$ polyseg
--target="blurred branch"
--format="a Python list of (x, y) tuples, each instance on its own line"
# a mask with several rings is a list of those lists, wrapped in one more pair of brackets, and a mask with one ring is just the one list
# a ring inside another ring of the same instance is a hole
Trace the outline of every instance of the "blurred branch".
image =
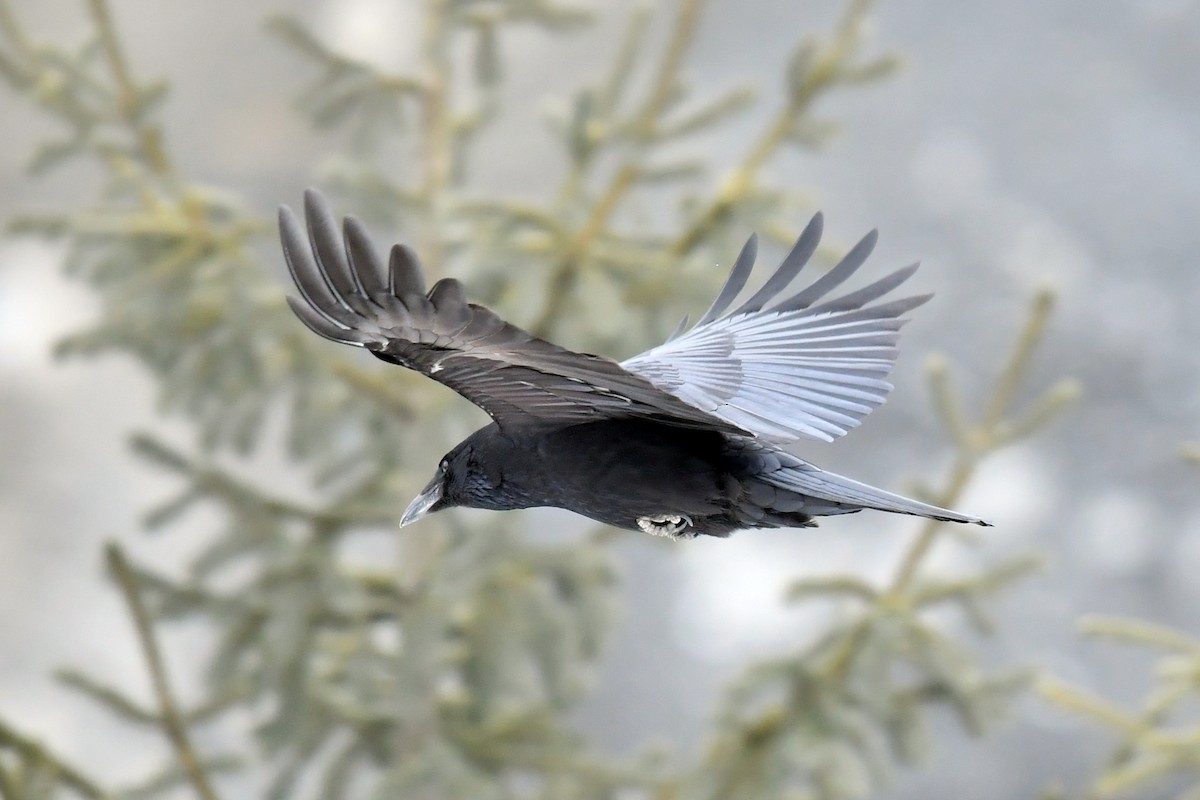
[(1200, 656), (1200, 638), (1163, 626), (1139, 620), (1101, 615), (1087, 615), (1080, 620), (1079, 625), (1080, 630), (1084, 635), (1111, 639), (1134, 645), (1142, 645), (1192, 656)]
[[(1078, 397), (1080, 390), (1077, 383), (1070, 379), (1061, 380), (1032, 403), (1035, 411), (1018, 423), (1008, 422), (1008, 416), (1017, 391), (1029, 368), (1034, 350), (1042, 338), (1054, 304), (1054, 292), (1044, 288), (1035, 296), (1029, 316), (1017, 339), (1013, 352), (1001, 372), (980, 422), (971, 427), (963, 418), (960, 403), (949, 383), (946, 364), (940, 359), (931, 359), (927, 368), (936, 406), (943, 415), (943, 421), (957, 449), (956, 458), (946, 485), (933, 502), (944, 507), (954, 507), (984, 458), (1013, 439), (1016, 431), (1026, 437), (1049, 421)], [(913, 543), (904, 556), (893, 580), (889, 594), (894, 599), (903, 598), (944, 524), (936, 520), (925, 520)]]
[[(576, 281), (580, 262), (596, 237), (601, 234), (622, 198), (635, 183), (639, 169), (639, 159), (629, 158), (618, 168), (581, 226), (567, 241), (557, 264), (551, 272), (545, 306), (530, 328), (536, 335), (544, 337), (550, 334), (565, 308), (567, 300)], [(680, 0), (671, 37), (652, 82), (652, 86), (632, 126), (636, 136), (647, 143), (654, 139), (659, 117), (665, 110), (669, 96), (675, 91), (680, 67), (694, 36), (702, 7), (702, 0)], [(585, 162), (579, 162), (575, 169), (582, 170)]]
[(808, 116), (814, 103), (834, 87), (881, 79), (895, 70), (900, 62), (893, 56), (885, 56), (860, 64), (855, 61), (864, 39), (864, 24), (874, 0), (853, 0), (847, 6), (841, 21), (832, 37), (827, 40), (811, 39), (800, 45), (793, 56), (790, 70), (787, 101), (756, 139), (743, 159), (724, 179), (716, 195), (695, 217), (688, 227), (670, 244), (670, 252), (676, 256), (684, 256), (692, 252), (709, 233), (755, 190), (759, 170), (787, 142), (797, 140), (801, 122)]
[(4, 800), (23, 800), (27, 796), (21, 786), (27, 777), (39, 774), (45, 774), (77, 795), (92, 800), (111, 800), (112, 796), (91, 779), (56, 755), (39, 742), (21, 734), (7, 722), (0, 720), (0, 755), (5, 751), (15, 752), (22, 762), (20, 771), (9, 773), (6, 765), (0, 759), (0, 797)]
[(1091, 718), (1130, 737), (1148, 736), (1151, 732), (1136, 718), (1095, 697), (1048, 677), (1040, 677), (1036, 684), (1036, 688), (1043, 697), (1066, 709)]
[[(707, 129), (745, 107), (753, 94), (745, 89), (733, 89), (676, 120), (665, 119), (684, 93), (677, 75), (694, 35), (701, 8), (699, 0), (681, 0), (671, 38), (651, 82), (651, 87), (632, 118), (624, 122), (614, 119), (614, 110), (630, 67), (634, 43), (640, 42), (643, 32), (642, 19), (636, 12), (608, 85), (599, 95), (583, 94), (578, 98), (567, 136), (575, 159), (559, 196), (568, 200), (576, 195), (600, 145), (626, 138), (632, 149), (588, 208), (575, 234), (564, 238), (549, 274), (546, 302), (531, 328), (539, 336), (549, 336), (562, 316), (598, 239), (603, 237), (619, 204), (633, 189), (657, 180), (687, 178), (701, 174), (696, 168), (672, 169), (646, 163), (657, 145)], [(833, 88), (860, 84), (883, 77), (896, 66), (896, 59), (887, 56), (863, 63), (858, 58), (865, 37), (864, 22), (872, 3), (868, 0), (851, 1), (837, 29), (828, 40), (814, 39), (798, 47), (788, 72), (788, 102), (768, 123), (749, 151), (704, 204), (685, 231), (669, 238), (661, 252), (664, 263), (674, 265), (711, 237), (736, 206), (759, 204), (772, 193), (759, 185), (758, 172), (784, 144), (812, 145), (810, 131), (820, 126), (810, 115), (815, 101)]]
[(1181, 447), (1181, 457), (1188, 461), (1196, 464), (1200, 464), (1200, 444), (1196, 443), (1187, 443)]
[(1154, 671), (1154, 685), (1136, 711), (1129, 712), (1111, 702), (1048, 675), (1041, 676), (1035, 686), (1044, 700), (1066, 711), (1116, 733), (1118, 740), (1084, 797), (1109, 798), (1120, 796), (1144, 796), (1159, 784), (1189, 786), (1178, 797), (1191, 797), (1200, 793), (1200, 721), (1195, 710), (1200, 699), (1200, 640), (1189, 634), (1140, 620), (1094, 615), (1081, 619), (1080, 630), (1087, 636), (1163, 652)]
[(117, 105), (131, 129), (135, 131), (147, 164), (159, 175), (165, 176), (171, 172), (171, 166), (162, 144), (161, 131), (156, 127), (145, 124), (142, 118), (144, 93), (134, 82), (114, 28), (107, 0), (87, 0), (118, 94)]
[[(218, 498), (232, 508), (310, 522), (323, 530), (332, 532), (345, 526), (379, 524), (387, 521), (389, 516), (374, 520), (364, 519), (361, 511), (356, 513), (336, 510), (318, 510), (270, 495), (212, 466), (202, 465), (145, 432), (131, 436), (130, 445), (136, 454), (189, 479), (189, 496)], [(175, 514), (165, 515), (159, 510), (147, 516), (147, 527), (154, 528)]]
[(985, 574), (956, 578), (925, 581), (914, 585), (911, 594), (913, 604), (918, 607), (925, 607), (948, 601), (977, 602), (989, 595), (995, 594), (1007, 588), (1015, 582), (1043, 568), (1046, 559), (1036, 554), (1025, 554), (994, 565)]
[(446, 22), (446, 0), (425, 0), (421, 48), (422, 58), (423, 87), (421, 98), (422, 163), (424, 174), (419, 192), (429, 214), (421, 245), (422, 258), (432, 271), (431, 277), (439, 276), (445, 267), (444, 242), (441, 230), (442, 205), (452, 177), (452, 138), (449, 133), (450, 115), (447, 86), (452, 77), (449, 55), (449, 31)]
[(134, 83), (116, 34), (107, 0), (87, 0), (96, 27), (118, 94), (116, 103), (131, 130), (136, 134), (146, 164), (159, 176), (166, 176), (172, 171), (167, 155), (162, 146), (162, 133), (154, 126), (146, 125), (143, 119), (146, 90), (140, 89)]
[(201, 800), (217, 800), (217, 796), (192, 745), (184, 722), (179, 712), (171, 692), (164, 662), (155, 637), (150, 618), (142, 601), (136, 580), (120, 547), (113, 542), (106, 547), (107, 564), (125, 598), (151, 678), (154, 691), (158, 701), (162, 727), (176, 751), (181, 765)]

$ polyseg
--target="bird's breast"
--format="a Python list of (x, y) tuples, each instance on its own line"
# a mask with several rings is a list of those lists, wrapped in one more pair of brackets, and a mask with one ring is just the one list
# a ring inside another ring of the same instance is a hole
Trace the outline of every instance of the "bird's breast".
[(534, 504), (561, 507), (618, 527), (642, 531), (646, 517), (677, 515), (698, 519), (725, 512), (729, 507), (728, 482), (724, 463), (722, 434), (712, 431), (698, 431), (635, 421), (605, 421), (546, 431), (537, 437), (518, 461), (525, 473), (519, 475), (506, 470), (505, 482), (516, 481)]

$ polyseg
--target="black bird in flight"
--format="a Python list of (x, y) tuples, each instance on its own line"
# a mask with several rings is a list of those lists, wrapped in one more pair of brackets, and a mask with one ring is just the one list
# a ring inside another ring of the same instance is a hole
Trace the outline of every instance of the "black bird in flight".
[(444, 456), (432, 480), (402, 515), (402, 527), (440, 509), (457, 506), (502, 510), (554, 505), (617, 527), (677, 538), (725, 536), (738, 529), (815, 525), (814, 517), (873, 509), (986, 526), (980, 519), (896, 495), (820, 469), (779, 447), (802, 437), (834, 441), (886, 400), (902, 315), (926, 301), (929, 295), (875, 303), (914, 274), (915, 264), (843, 296), (829, 296), (863, 264), (876, 242), (875, 232), (868, 234), (830, 271), (794, 294), (782, 294), (815, 251), (822, 232), (822, 215), (816, 215), (772, 276), (746, 301), (727, 311), (747, 282), (756, 254), (756, 237), (749, 238), (718, 297), (696, 325), (686, 330), (686, 319), (667, 342), (622, 362), (564, 349), (504, 321), (487, 308), (467, 302), (462, 284), (453, 278), (440, 279), (427, 293), (418, 257), (406, 245), (394, 245), (386, 269), (361, 221), (347, 216), (341, 233), (324, 198), (312, 190), (305, 194), (306, 230), (286, 205), (279, 214), (283, 251), (303, 301), (288, 297), (292, 310), (314, 332), (334, 341), (366, 348), (379, 359), (415, 370), (450, 387), (488, 413), (493, 420)]

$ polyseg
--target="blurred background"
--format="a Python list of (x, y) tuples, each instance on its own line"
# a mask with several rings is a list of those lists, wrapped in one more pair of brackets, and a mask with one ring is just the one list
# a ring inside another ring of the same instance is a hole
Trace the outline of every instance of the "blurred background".
[[(766, 170), (774, 184), (802, 189), (825, 214), (829, 241), (844, 247), (875, 226), (882, 234), (870, 267), (878, 272), (921, 259), (916, 288), (938, 294), (906, 328), (891, 401), (837, 446), (807, 445), (798, 452), (827, 468), (900, 491), (943, 481), (952, 453), (929, 399), (923, 365), (929, 354), (944, 353), (970, 408), (979, 404), (1040, 286), (1056, 287), (1060, 300), (1027, 382), (1029, 393), (1064, 375), (1082, 382), (1082, 400), (1053, 425), (988, 461), (958, 506), (995, 522), (979, 551), (943, 542), (930, 563), (939, 568), (1036, 549), (1048, 555), (1048, 569), (1008, 591), (996, 607), (997, 635), (974, 643), (994, 665), (1037, 665), (1116, 702), (1135, 702), (1148, 687), (1151, 658), (1138, 651), (1080, 639), (1075, 622), (1090, 612), (1138, 616), (1200, 635), (1200, 475), (1179, 457), (1181, 445), (1200, 436), (1200, 270), (1196, 270), (1196, 209), (1200, 207), (1200, 4), (1184, 0), (1014, 0), (1001, 3), (881, 3), (871, 15), (873, 49), (900, 55), (905, 66), (888, 80), (831, 96), (818, 110), (841, 129), (819, 152), (784, 151)], [(89, 290), (61, 275), (62, 248), (33, 238), (0, 242), (0, 452), (0, 617), (0, 712), (100, 776), (125, 777), (159, 759), (140, 745), (149, 739), (56, 684), (50, 674), (62, 664), (84, 664), (105, 678), (137, 688), (143, 668), (121, 599), (102, 578), (101, 542), (115, 536), (147, 563), (179, 564), (213, 522), (202, 513), (168, 535), (139, 534), (143, 513), (176, 485), (128, 454), (127, 434), (142, 427), (187, 442), (189, 428), (178, 418), (158, 416), (154, 386), (128, 357), (52, 360), (54, 342), (86, 325), (97, 307)], [(623, 533), (615, 546), (623, 586), (618, 621), (594, 692), (576, 713), (577, 724), (606, 750), (623, 753), (658, 741), (683, 754), (701, 745), (721, 687), (749, 660), (787, 651), (829, 612), (780, 605), (780, 592), (796, 575), (849, 571), (874, 579), (889, 575), (916, 525), (888, 524), (861, 515), (824, 521), (817, 531), (761, 531), (674, 548)], [(286, 47), (264, 34), (263, 19), (279, 11), (295, 14), (332, 45), (388, 67), (406, 64), (415, 4), (377, 0), (287, 3), (246, 0), (183, 4), (114, 0), (112, 12), (134, 71), (172, 84), (161, 118), (178, 169), (199, 182), (234, 190), (264, 217), (319, 180), (317, 168), (348, 136), (314, 131), (296, 119), (292, 98), (311, 74)], [(925, 769), (899, 772), (879, 797), (1027, 798), (1054, 782), (1076, 787), (1094, 773), (1110, 737), (1033, 698), (1025, 698), (1009, 721), (985, 739), (964, 738), (949, 716), (937, 719), (934, 750)], [(475, 184), (503, 192), (552, 191), (563, 169), (541, 117), (609, 59), (632, 3), (606, 2), (594, 28), (562, 39), (529, 31), (506, 40), (505, 106), (473, 167)], [(750, 0), (709, 5), (683, 71), (696, 87), (759, 86), (767, 109), (782, 92), (780, 67), (803, 32), (830, 28), (841, 10), (837, 3)], [(34, 148), (56, 128), (6, 86), (0, 89), (0, 215), (72, 209), (95, 195), (98, 176), (78, 164), (33, 179), (23, 170)], [(67, 43), (85, 37), (91, 25), (79, 0), (16, 3), (23, 24), (41, 39)], [(739, 159), (762, 116), (755, 111), (691, 146), (720, 160)], [(196, 632), (183, 629), (165, 637), (181, 694), (191, 690), (187, 654)], [(294, 493), (295, 472), (265, 456), (253, 462), (255, 481)]]

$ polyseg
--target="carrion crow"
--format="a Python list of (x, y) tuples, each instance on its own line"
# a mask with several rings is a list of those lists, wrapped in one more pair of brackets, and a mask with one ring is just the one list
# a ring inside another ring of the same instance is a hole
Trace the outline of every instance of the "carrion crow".
[(823, 470), (782, 449), (781, 445), (804, 437), (834, 441), (886, 400), (902, 315), (926, 301), (930, 295), (876, 302), (913, 275), (914, 264), (856, 291), (830, 297), (868, 258), (877, 237), (872, 231), (828, 272), (793, 295), (784, 292), (815, 251), (822, 233), (822, 215), (816, 214), (775, 272), (749, 299), (728, 311), (750, 276), (758, 246), (753, 235), (740, 253), (720, 294), (696, 325), (687, 330), (685, 320), (667, 342), (622, 362), (564, 349), (508, 323), (487, 308), (467, 302), (461, 282), (442, 278), (427, 292), (417, 255), (404, 245), (394, 245), (386, 268), (361, 221), (348, 216), (340, 232), (327, 203), (311, 190), (304, 195), (307, 232), (288, 207), (281, 207), (279, 218), (284, 255), (303, 300), (288, 297), (292, 310), (314, 332), (333, 341), (364, 347), (379, 359), (420, 372), (450, 387), (488, 413), (493, 420), (447, 453), (429, 484), (402, 514), (401, 526), (453, 505), (498, 510), (554, 505), (617, 527), (677, 538), (725, 536), (738, 529), (815, 525), (814, 517), (872, 509), (986, 526), (983, 520), (890, 493)]

